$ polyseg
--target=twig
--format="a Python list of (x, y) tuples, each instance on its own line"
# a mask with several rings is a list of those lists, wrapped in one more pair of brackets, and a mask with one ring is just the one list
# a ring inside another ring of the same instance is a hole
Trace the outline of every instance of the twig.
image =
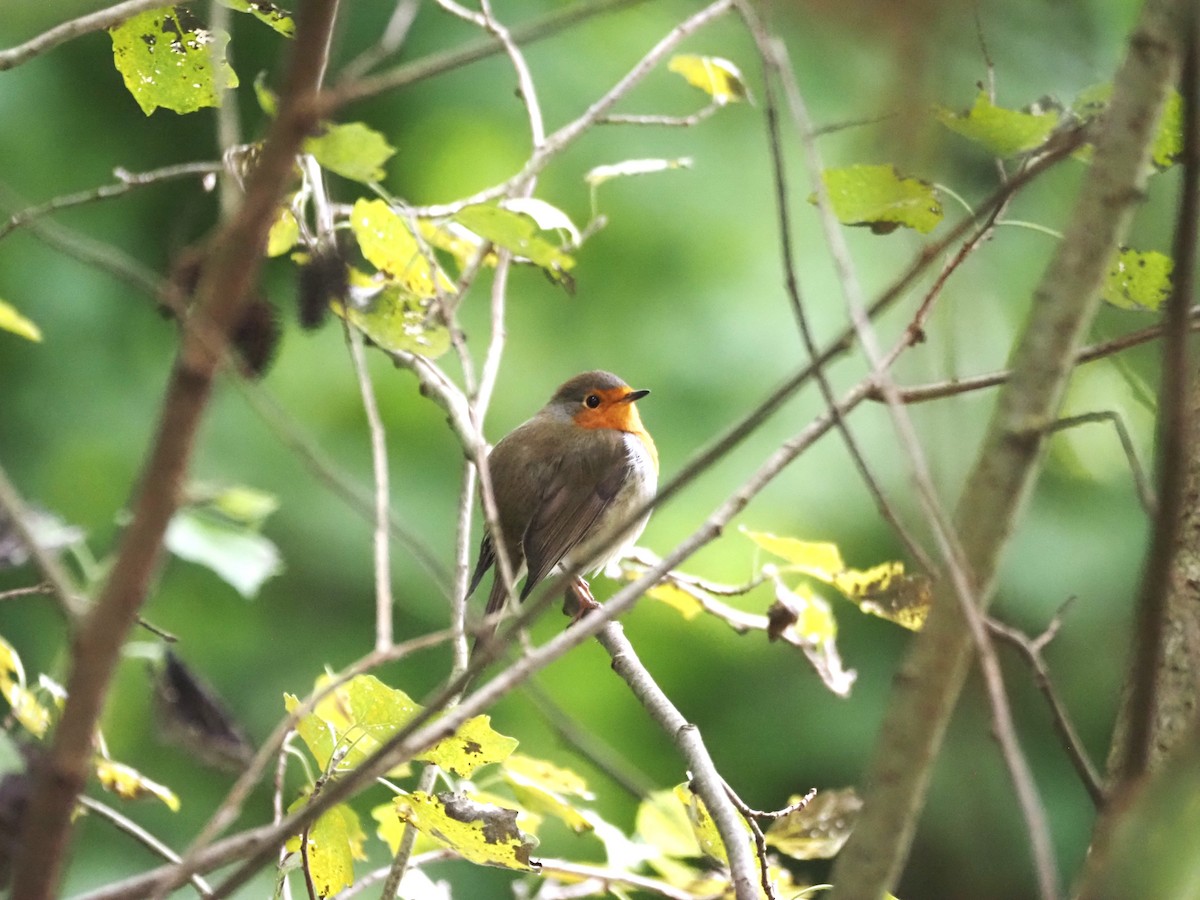
[(7, 601), (29, 596), (54, 594), (54, 589), (52, 585), (46, 581), (42, 583), (25, 587), (0, 591), (0, 601)]
[[(996, 386), (1003, 384), (1011, 377), (1011, 370), (1006, 370), (910, 387), (897, 387), (897, 396), (900, 401), (907, 404), (920, 403)], [(1084, 347), (1075, 353), (1075, 364), (1079, 365), (1103, 359), (1125, 350), (1157, 339), (1164, 334), (1165, 326), (1160, 324), (1125, 334), (1113, 339)], [(1187, 330), (1200, 330), (1200, 306), (1193, 306), (1188, 312)], [(880, 401), (884, 398), (879, 389), (874, 389), (868, 399)]]
[[(177, 864), (181, 859), (173, 850), (148, 831), (110, 806), (85, 795), (79, 795), (78, 800), (79, 805), (104, 818), (164, 859)], [(193, 875), (189, 880), (203, 898), (211, 895), (211, 887), (200, 875)]]
[[(380, 900), (394, 900), (409, 864), (414, 846), (419, 833), (418, 828), (411, 822), (406, 821), (399, 846), (380, 894)], [(439, 777), (438, 768), (431, 764), (427, 764), (419, 779), (416, 790), (425, 793), (431, 792)]]
[(698, 796), (702, 799), (721, 837), (729, 863), (732, 883), (737, 900), (755, 900), (757, 894), (752, 873), (755, 867), (737, 809), (730, 800), (723, 781), (705, 747), (697, 727), (687, 721), (645, 669), (619, 623), (609, 621), (595, 636), (611, 656), (613, 670), (625, 681), (652, 718), (676, 743), (692, 775), (692, 783)]
[(54, 27), (22, 44), (0, 52), (0, 71), (10, 69), (67, 41), (84, 34), (112, 27), (139, 13), (162, 6), (161, 2), (154, 0), (128, 0), (122, 3), (75, 18)]
[(1168, 599), (1181, 526), (1188, 462), (1191, 413), (1188, 396), (1191, 369), (1189, 361), (1187, 318), (1189, 304), (1194, 292), (1200, 189), (1200, 116), (1197, 80), (1200, 76), (1200, 49), (1197, 45), (1197, 16), (1194, 4), (1180, 3), (1182, 58), (1180, 90), (1183, 100), (1183, 172), (1172, 254), (1174, 265), (1171, 292), (1165, 304), (1162, 372), (1159, 393), (1156, 459), (1158, 508), (1143, 566), (1135, 610), (1127, 725), (1118, 778), (1127, 786), (1146, 773), (1153, 759)]
[(1130, 435), (1120, 415), (1113, 410), (1103, 410), (1059, 419), (1049, 427), (1049, 431), (1059, 431), (1071, 428), (1081, 424), (1108, 422), (1114, 427), (1130, 468), (1136, 492), (1143, 508), (1147, 515), (1152, 517), (1156, 515), (1157, 501), (1154, 492), (1139, 461)]
[(1060, 609), (1040, 637), (1032, 639), (1020, 631), (992, 618), (987, 619), (988, 629), (993, 635), (1013, 647), (1025, 659), (1033, 674), (1034, 683), (1047, 701), (1051, 711), (1053, 724), (1064, 749), (1076, 772), (1097, 809), (1104, 805), (1105, 793), (1100, 777), (1087, 755), (1064, 706), (1055, 689), (1041, 651), (1052, 638), (1060, 627), (1064, 610)]
[(195, 176), (210, 176), (221, 171), (222, 165), (216, 162), (195, 162), (177, 164), (142, 173), (131, 173), (120, 169), (116, 170), (117, 182), (88, 190), (59, 196), (40, 204), (12, 213), (6, 222), (0, 225), (0, 240), (23, 225), (62, 210), (124, 195), (139, 187)]
[[(27, 507), (15, 485), (10, 481), (4, 468), (0, 464), (0, 510), (11, 527), (15, 530), (44, 579), (49, 590), (41, 591), (53, 595), (68, 621), (75, 621), (85, 612), (87, 601), (55, 554), (49, 552), (39, 544), (27, 518)], [(38, 589), (25, 589), (31, 593)]]
[(343, 67), (339, 75), (341, 81), (349, 82), (362, 76), (380, 62), (397, 52), (403, 44), (418, 13), (420, 6), (419, 0), (398, 0), (391, 16), (376, 44), (365, 50)]
[(596, 125), (629, 125), (685, 128), (692, 127), (706, 120), (724, 107), (720, 104), (710, 103), (696, 112), (686, 116), (648, 115), (628, 114), (611, 114), (598, 119)]
[[(563, 860), (539, 857), (542, 876), (561, 874), (573, 882), (579, 879), (595, 883), (607, 893), (613, 893), (607, 889), (612, 885), (625, 885), (640, 892), (644, 892), (671, 900), (718, 900), (723, 894), (717, 894), (707, 898), (698, 896), (693, 892), (671, 885), (665, 881), (615, 869)], [(539, 896), (544, 896), (546, 891), (539, 891)]]

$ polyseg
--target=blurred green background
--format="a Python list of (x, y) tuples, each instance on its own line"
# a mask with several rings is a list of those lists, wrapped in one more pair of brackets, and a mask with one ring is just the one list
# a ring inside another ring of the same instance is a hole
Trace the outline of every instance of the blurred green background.
[[(508, 346), (486, 432), (493, 441), (537, 409), (565, 377), (601, 366), (654, 393), (640, 405), (669, 478), (805, 360), (784, 289), (758, 64), (741, 23), (729, 16), (685, 42), (682, 51), (720, 55), (742, 67), (759, 103), (729, 107), (694, 129), (599, 126), (547, 169), (537, 193), (582, 223), (588, 219), (587, 169), (631, 158), (692, 156), (694, 168), (603, 185), (599, 207), (610, 223), (580, 250), (573, 297), (530, 269), (513, 273), (508, 300)], [(156, 313), (151, 297), (19, 230), (0, 241), (0, 295), (42, 327), (41, 345), (0, 333), (0, 461), (27, 498), (83, 528), (97, 557), (110, 553), (152, 432), (175, 347), (176, 327)], [(326, 665), (339, 669), (372, 647), (371, 525), (332, 494), (226, 382), (216, 392), (191, 469), (196, 479), (252, 485), (277, 495), (282, 505), (265, 530), (281, 549), (287, 569), (248, 602), (207, 570), (171, 558), (164, 565), (144, 615), (180, 637), (179, 653), (219, 690), (255, 740), (264, 738), (282, 714), (282, 692), (304, 693)], [(702, 734), (724, 776), (753, 807), (780, 808), (797, 792), (858, 782), (909, 634), (836, 600), (842, 660), (859, 674), (850, 700), (829, 695), (797, 651), (644, 601), (624, 621), (648, 668)], [(970, 6), (926, 0), (888, 5), (815, 1), (772, 7), (816, 124), (884, 117), (821, 139), (826, 165), (888, 162), (978, 202), (996, 186), (996, 168), (983, 151), (937, 126), (931, 106), (966, 107), (988, 75)], [(1036, 633), (1068, 597), (1079, 597), (1047, 659), (1091, 754), (1103, 761), (1125, 660), (1127, 621), (1146, 525), (1113, 430), (1094, 424), (1055, 439), (1033, 503), (1005, 558), (996, 614)], [(3, 211), (113, 181), (112, 172), (218, 158), (213, 113), (143, 115), (120, 83), (105, 34), (87, 35), (0, 76), (0, 171)], [(514, 174), (530, 151), (527, 123), (509, 63), (498, 56), (344, 110), (340, 120), (368, 122), (396, 147), (385, 186), (415, 204), (452, 201)], [(899, 897), (1010, 899), (1034, 893), (1029, 850), (977, 681), (960, 703)], [(1136, 9), (1124, 0), (1011, 0), (979, 11), (1002, 105), (1020, 107), (1046, 96), (1067, 104), (1082, 88), (1111, 78)], [(1003, 228), (952, 277), (927, 326), (928, 340), (903, 357), (896, 374), (906, 385), (1000, 368), (1055, 239), (1015, 225)], [(339, 327), (306, 334), (294, 324), (294, 267), (271, 261), (263, 282), (285, 325), (281, 350), (262, 386), (292, 422), (360, 485), (370, 484), (369, 434)], [(901, 543), (882, 521), (835, 434), (796, 460), (734, 523), (839, 545), (851, 566), (904, 557)], [(451, 566), (461, 453), (437, 409), (417, 394), (414, 379), (375, 353), (370, 363), (388, 431), (394, 511)], [(593, 20), (526, 49), (549, 129), (573, 119), (697, 5), (663, 0)], [(184, 806), (176, 815), (147, 800), (130, 813), (173, 846), (183, 847), (231, 783), (155, 739), (144, 663), (123, 662), (103, 723), (113, 755), (177, 790)], [(216, 201), (194, 181), (176, 181), (56, 215), (52, 221), (113, 246), (157, 274), (215, 223)], [(613, 675), (599, 647), (586, 646), (540, 675), (538, 684), (662, 788), (685, 780), (678, 754)], [(801, 430), (823, 406), (812, 387), (653, 517), (641, 543), (663, 555), (689, 534), (785, 439)], [(1080, 866), (1093, 813), (1056, 741), (1027, 671), (1005, 652), (1010, 690), (1067, 877)], [(822, 339), (838, 334), (847, 315), (817, 223), (793, 130), (785, 126), (797, 260), (806, 307)], [(989, 391), (911, 409), (944, 500), (952, 505), (994, 400)], [(1118, 410), (1148, 461), (1151, 417), (1131, 386), (1154, 380), (1154, 351), (1148, 348), (1079, 370), (1068, 401), (1070, 411)], [(558, 741), (528, 698), (516, 694), (493, 709), (494, 726), (521, 740), (523, 751), (575, 767), (591, 777), (602, 815), (628, 829), (637, 803)], [(0, 604), (0, 632), (21, 651), (28, 670), (64, 678), (64, 625), (46, 599)], [(82, 821), (67, 890), (77, 891), (153, 865), (151, 856), (103, 823)], [(872, 469), (927, 546), (904, 461), (882, 407), (865, 405), (850, 420)], [(243, 84), (236, 97), (247, 140), (265, 125), (249, 88), (258, 71), (278, 83), (283, 42), (249, 17), (233, 16), (232, 60)], [(393, 547), (398, 639), (445, 626), (447, 602), (408, 553)], [(886, 288), (923, 244), (917, 235), (845, 232), (868, 293)], [(1020, 194), (1007, 216), (1060, 229), (1084, 168), (1071, 161)], [(752, 545), (733, 528), (687, 563), (686, 570), (729, 583), (749, 578), (757, 561)], [(622, 112), (689, 114), (705, 99), (662, 66), (619, 107)], [(345, 3), (330, 73), (370, 45), (390, 15), (391, 3)], [(475, 39), (469, 27), (425, 3), (397, 62)], [(0, 46), (11, 46), (88, 6), (5, 0)], [(1167, 251), (1175, 175), (1157, 175), (1129, 243)], [(448, 656), (434, 651), (378, 674), (419, 699), (443, 678)], [(435, 870), (481, 896), (505, 896), (510, 875), (457, 864)], [(488, 338), (487, 284), (481, 281), (463, 308), (463, 324), (478, 358)], [(937, 267), (878, 325), (885, 345), (901, 333)], [(595, 839), (550, 833), (545, 854), (599, 859)], [(1106, 309), (1093, 340), (1150, 325), (1144, 316)], [(510, 27), (561, 5), (518, 0), (493, 4)], [(865, 371), (857, 357), (832, 368), (834, 385), (849, 388)], [(269, 817), (269, 792), (258, 792), (241, 824)], [(29, 568), (0, 573), (0, 591), (32, 582)], [(764, 589), (733, 602), (760, 613), (771, 600)], [(544, 640), (564, 624), (553, 613), (534, 632)], [(352, 202), (358, 188), (337, 181), (335, 197)]]

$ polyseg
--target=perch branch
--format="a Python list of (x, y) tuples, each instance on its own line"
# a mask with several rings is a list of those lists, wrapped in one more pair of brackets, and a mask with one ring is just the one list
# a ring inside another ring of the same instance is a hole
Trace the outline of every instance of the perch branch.
[(0, 71), (13, 68), (78, 36), (116, 26), (127, 19), (142, 12), (162, 6), (161, 0), (127, 0), (122, 3), (81, 16), (58, 25), (24, 43), (0, 52)]

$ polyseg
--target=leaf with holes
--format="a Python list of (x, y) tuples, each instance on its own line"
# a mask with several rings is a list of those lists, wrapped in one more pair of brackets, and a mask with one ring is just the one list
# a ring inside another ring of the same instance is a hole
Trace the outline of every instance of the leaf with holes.
[(1120, 309), (1143, 311), (1157, 311), (1170, 294), (1172, 285), (1173, 259), (1159, 251), (1140, 251), (1129, 248), (1124, 248), (1119, 251), (1109, 269), (1102, 290), (1102, 296), (1105, 302)]

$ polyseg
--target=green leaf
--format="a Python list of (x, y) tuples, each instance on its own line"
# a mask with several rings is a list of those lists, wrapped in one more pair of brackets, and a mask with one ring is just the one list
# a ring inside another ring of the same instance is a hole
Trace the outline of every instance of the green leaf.
[[(705, 854), (723, 863), (728, 863), (727, 850), (715, 824), (702, 799), (692, 789), (689, 783), (683, 783), (675, 786), (674, 793), (683, 806), (696, 839), (700, 847)], [(751, 834), (748, 826), (743, 823), (746, 840), (751, 841)]]
[(283, 36), (290, 38), (294, 37), (295, 31), (295, 24), (290, 13), (269, 0), (219, 0), (223, 5), (233, 10), (250, 14)]
[(164, 8), (139, 14), (110, 29), (116, 69), (121, 72), (126, 86), (147, 116), (160, 106), (182, 114), (219, 105), (221, 91), (238, 86), (238, 78), (224, 57), (229, 34), (210, 32), (194, 24), (190, 14), (173, 8)]
[(22, 315), (12, 306), (0, 299), (0, 330), (4, 330), (34, 342), (39, 342), (43, 339), (40, 329), (30, 320)]
[(189, 488), (187, 493), (192, 500), (193, 505), (203, 504), (233, 522), (257, 529), (279, 508), (279, 500), (275, 495), (244, 485), (236, 485), (215, 487), (204, 484), (198, 484)]
[(750, 99), (750, 93), (738, 68), (731, 62), (720, 57), (693, 55), (676, 55), (669, 61), (668, 70), (684, 77), (688, 83), (710, 95), (715, 103), (719, 105)]
[(635, 824), (636, 834), (668, 856), (683, 858), (698, 856), (701, 851), (688, 816), (687, 808), (674, 790), (661, 790), (653, 792), (641, 802), (636, 813)]
[(971, 109), (963, 113), (956, 113), (944, 107), (939, 107), (936, 112), (939, 121), (949, 129), (984, 147), (993, 155), (1004, 158), (1034, 149), (1042, 145), (1059, 123), (1061, 113), (1055, 108), (1033, 111), (1021, 111), (995, 106), (986, 91), (980, 90)]
[(378, 346), (387, 351), (408, 351), (433, 359), (446, 352), (451, 344), (448, 328), (433, 313), (433, 299), (415, 296), (400, 285), (383, 278), (369, 289), (362, 288), (363, 283), (370, 283), (369, 277), (352, 270), (350, 280), (352, 294), (370, 292), (370, 299), (363, 304), (344, 307), (336, 301), (330, 305), (337, 316), (345, 318)]
[[(1167, 98), (1152, 148), (1152, 161), (1157, 170), (1164, 170), (1177, 163), (1182, 152), (1182, 98), (1177, 90), (1172, 89)], [(1112, 94), (1112, 84), (1108, 82), (1090, 86), (1079, 93), (1072, 105), (1072, 111), (1082, 121), (1087, 122), (1097, 119), (1106, 110)]]
[(454, 293), (454, 286), (432, 259), (426, 256), (404, 220), (382, 200), (368, 200), (360, 198), (353, 207), (350, 218), (351, 229), (365, 258), (381, 272), (400, 284), (410, 293), (420, 298), (436, 297), (435, 281), (443, 292)]
[(1156, 311), (1169, 296), (1172, 286), (1173, 259), (1165, 254), (1155, 251), (1141, 251), (1125, 248), (1119, 251), (1109, 269), (1102, 291), (1104, 301), (1118, 308), (1130, 310)]
[(454, 216), (454, 221), (493, 244), (510, 251), (520, 258), (526, 259), (544, 270), (556, 280), (575, 266), (575, 261), (572, 257), (550, 242), (538, 236), (538, 225), (531, 217), (489, 204), (478, 204), (465, 207)]
[(517, 811), (479, 802), (462, 793), (445, 793), (430, 795), (420, 791), (397, 797), (394, 803), (400, 818), (453, 849), (455, 853), (471, 862), (523, 871), (536, 870), (540, 865), (529, 856), (537, 844), (534, 839), (520, 831), (516, 823)]
[[(774, 821), (766, 832), (766, 843), (791, 858), (804, 860), (832, 858), (839, 852), (849, 836), (863, 803), (852, 787), (843, 789), (819, 791), (804, 807)], [(789, 806), (803, 798), (791, 797)]]
[(165, 538), (166, 548), (178, 557), (207, 567), (248, 599), (253, 598), (266, 580), (282, 572), (282, 560), (274, 543), (252, 529), (201, 508), (185, 508), (176, 513), (168, 526)]
[[(877, 234), (890, 233), (900, 226), (909, 227), (924, 235), (937, 226), (943, 217), (942, 205), (933, 186), (919, 179), (901, 176), (892, 165), (856, 165), (844, 168), (826, 169), (822, 175), (835, 214), (842, 224), (868, 227)], [(808, 199), (815, 204), (816, 199), (814, 194)]]
[(327, 124), (322, 127), (322, 134), (305, 140), (304, 147), (305, 152), (312, 154), (323, 167), (348, 179), (368, 184), (381, 181), (385, 175), (383, 164), (395, 154), (395, 150), (380, 133), (359, 122), (342, 124)]

